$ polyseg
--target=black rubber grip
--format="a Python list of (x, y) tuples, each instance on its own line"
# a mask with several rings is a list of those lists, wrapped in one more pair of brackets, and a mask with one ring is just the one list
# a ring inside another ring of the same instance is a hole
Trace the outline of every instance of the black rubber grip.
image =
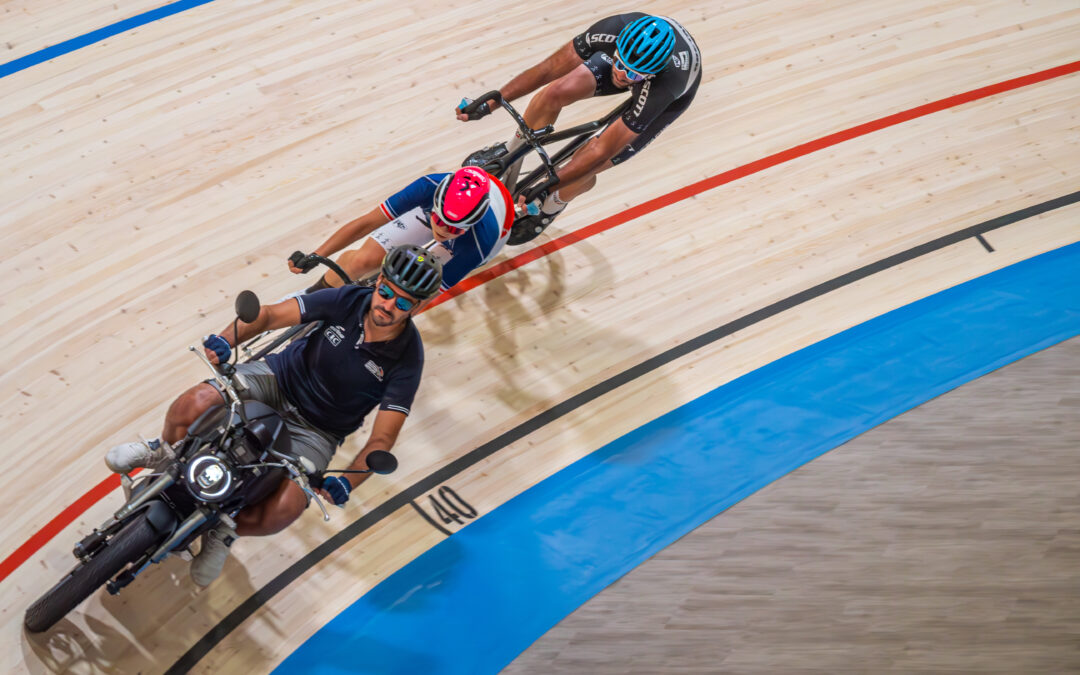
[[(502, 100), (501, 93), (497, 90), (493, 90), (482, 95), (460, 109), (462, 113), (468, 115), (470, 119), (478, 119), (491, 112), (490, 107), (484, 105), (490, 100), (494, 99), (498, 105)], [(485, 106), (482, 110), (481, 106)]]
[(289, 258), (290, 262), (296, 267), (300, 269), (305, 273), (315, 268), (319, 264), (317, 260), (313, 260), (310, 256), (300, 251), (295, 251)]

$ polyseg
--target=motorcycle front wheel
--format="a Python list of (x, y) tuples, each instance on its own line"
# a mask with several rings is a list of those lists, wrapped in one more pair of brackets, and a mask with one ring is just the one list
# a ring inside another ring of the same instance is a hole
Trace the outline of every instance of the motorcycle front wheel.
[(161, 535), (155, 530), (144, 514), (140, 514), (127, 524), (87, 561), (76, 566), (71, 572), (27, 609), (24, 618), (25, 628), (32, 633), (39, 633), (50, 628), (98, 588), (149, 549)]

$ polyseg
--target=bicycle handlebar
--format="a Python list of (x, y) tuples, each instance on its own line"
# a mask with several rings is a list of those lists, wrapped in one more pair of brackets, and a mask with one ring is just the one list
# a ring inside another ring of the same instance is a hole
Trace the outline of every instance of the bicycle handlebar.
[(463, 114), (468, 115), (470, 119), (478, 119), (485, 113), (481, 113), (481, 107), (490, 100), (495, 100), (497, 104), (505, 104), (501, 94), (498, 90), (493, 90), (488, 92), (458, 108)]
[(300, 251), (295, 251), (289, 258), (290, 262), (304, 273), (309, 272), (320, 264), (327, 266), (343, 280), (347, 286), (353, 284), (353, 280), (338, 264), (331, 260), (314, 253), (306, 254)]

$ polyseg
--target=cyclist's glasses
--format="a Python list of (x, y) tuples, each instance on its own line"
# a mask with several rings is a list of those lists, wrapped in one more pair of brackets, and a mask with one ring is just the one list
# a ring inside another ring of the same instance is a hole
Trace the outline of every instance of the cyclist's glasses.
[(638, 73), (627, 67), (617, 52), (615, 52), (614, 59), (614, 67), (619, 70), (622, 71), (627, 79), (632, 82), (640, 82), (645, 80), (650, 76), (648, 75)]
[(402, 311), (410, 311), (417, 303), (417, 301), (405, 298), (398, 294), (389, 286), (385, 283), (378, 285), (377, 292), (383, 298), (388, 299), (396, 297), (395, 306)]
[(440, 226), (447, 230), (448, 233), (456, 236), (464, 234), (467, 230), (462, 228), (451, 225), (442, 220), (433, 210), (431, 213), (432, 224)]

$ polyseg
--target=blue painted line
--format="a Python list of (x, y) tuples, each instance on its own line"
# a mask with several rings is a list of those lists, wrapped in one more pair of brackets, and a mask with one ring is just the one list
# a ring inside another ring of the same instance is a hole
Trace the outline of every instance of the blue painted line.
[(212, 2), (214, 0), (181, 0), (144, 13), (49, 47), (0, 65), (0, 78), (106, 39), (112, 36), (192, 8)]
[(764, 486), (841, 443), (921, 403), (1031, 353), (1080, 333), (1080, 244), (1074, 244), (976, 279), (876, 318), (745, 375), (633, 431), (561, 471), (449, 537), (388, 578), (320, 630), (279, 666), (274, 673), (494, 673), (586, 600), (674, 540)]

